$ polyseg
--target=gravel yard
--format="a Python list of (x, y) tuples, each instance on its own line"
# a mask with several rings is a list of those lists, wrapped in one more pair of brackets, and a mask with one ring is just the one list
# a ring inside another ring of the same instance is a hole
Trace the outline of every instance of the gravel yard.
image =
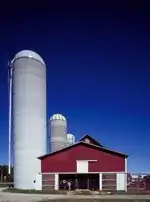
[[(138, 200), (139, 202), (143, 202), (145, 201), (150, 202), (150, 195), (112, 195), (106, 196), (94, 195), (96, 196), (90, 195), (57, 195), (39, 194), (31, 194), (15, 193), (3, 192), (1, 191), (5, 188), (0, 188), (0, 202), (35, 202), (39, 201), (48, 202), (48, 201), (53, 202), (65, 202), (66, 200), (69, 202), (77, 202), (75, 201), (84, 202), (93, 202), (91, 201), (98, 202), (105, 202), (103, 201), (109, 202), (110, 200), (114, 202), (123, 202), (128, 201), (128, 202), (132, 200), (133, 202)], [(82, 200), (85, 199), (87, 200)]]

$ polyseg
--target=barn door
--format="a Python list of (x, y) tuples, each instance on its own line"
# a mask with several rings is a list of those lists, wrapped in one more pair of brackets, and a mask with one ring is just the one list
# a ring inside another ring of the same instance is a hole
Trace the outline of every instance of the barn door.
[(54, 190), (55, 188), (55, 174), (42, 174), (42, 190)]
[(102, 176), (102, 190), (111, 191), (116, 191), (116, 173), (103, 173)]

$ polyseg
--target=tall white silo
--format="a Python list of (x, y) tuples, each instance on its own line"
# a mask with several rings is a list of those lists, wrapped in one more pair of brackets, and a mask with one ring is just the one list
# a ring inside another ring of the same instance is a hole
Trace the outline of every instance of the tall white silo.
[(66, 141), (67, 137), (66, 139), (67, 127), (67, 121), (65, 117), (63, 115), (59, 114), (54, 114), (50, 119), (49, 125), (50, 129), (50, 151), (53, 152), (60, 150), (66, 147)]
[(75, 136), (73, 134), (69, 133), (67, 135), (67, 147), (72, 145), (75, 144)]
[(14, 58), (11, 63), (12, 73), (12, 87), (13, 95), (12, 93), (13, 112), (12, 110), (13, 125), (12, 129), (13, 133), (14, 163), (14, 187), (20, 189), (34, 189), (34, 185), (33, 182), (36, 178), (37, 174), (41, 172), (41, 168), (40, 161), (36, 158), (42, 155), (46, 154), (46, 66), (42, 58), (36, 53), (32, 51), (28, 50), (23, 50), (16, 54)]

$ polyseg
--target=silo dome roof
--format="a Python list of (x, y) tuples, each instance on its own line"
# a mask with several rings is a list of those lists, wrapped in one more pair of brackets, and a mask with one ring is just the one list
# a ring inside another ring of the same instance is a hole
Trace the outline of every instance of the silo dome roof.
[(40, 62), (45, 66), (46, 66), (44, 61), (41, 56), (37, 53), (33, 51), (29, 50), (23, 50), (19, 52), (14, 56), (14, 57), (11, 63), (12, 63), (17, 59), (23, 57), (27, 57), (32, 58), (39, 61)]
[(73, 134), (69, 133), (67, 135), (68, 140), (69, 139), (71, 139), (75, 137)]
[(66, 121), (66, 118), (61, 114), (55, 114), (51, 116), (50, 121), (55, 120), (59, 120)]

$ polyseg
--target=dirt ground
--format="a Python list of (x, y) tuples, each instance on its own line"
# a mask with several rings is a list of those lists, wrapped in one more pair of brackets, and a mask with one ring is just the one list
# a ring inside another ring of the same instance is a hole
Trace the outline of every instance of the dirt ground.
[(150, 202), (150, 195), (128, 195), (112, 195), (106, 196), (94, 195), (96, 196), (90, 195), (85, 196), (81, 195), (57, 195), (39, 194), (32, 194), (14, 193), (3, 192), (1, 191), (5, 188), (0, 188), (0, 202), (35, 202), (39, 201), (48, 202), (78, 202), (111, 202), (109, 201), (116, 202), (123, 202), (128, 201), (128, 202), (132, 200), (133, 202), (138, 200), (140, 202)]
[(41, 202), (121, 202), (119, 201), (124, 202), (132, 202), (136, 201), (137, 202), (146, 202), (147, 200), (147, 202), (150, 200), (138, 199), (140, 200), (136, 199), (135, 200), (133, 199), (69, 199), (65, 200), (67, 199), (63, 199), (61, 200), (44, 200)]

